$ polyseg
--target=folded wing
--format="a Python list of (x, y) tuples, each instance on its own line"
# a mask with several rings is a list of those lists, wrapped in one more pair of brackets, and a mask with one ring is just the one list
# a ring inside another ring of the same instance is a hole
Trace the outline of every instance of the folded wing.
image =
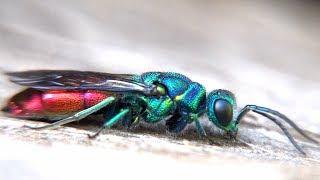
[(29, 87), (40, 90), (91, 90), (91, 89), (104, 91), (119, 92), (131, 92), (142, 93), (148, 95), (152, 95), (156, 94), (156, 86), (153, 85), (149, 86), (139, 82), (133, 80), (135, 75), (131, 74), (115, 74), (85, 71), (59, 70), (36, 70), (32, 71), (12, 72), (7, 72), (6, 75), (9, 76), (10, 81), (20, 85)]

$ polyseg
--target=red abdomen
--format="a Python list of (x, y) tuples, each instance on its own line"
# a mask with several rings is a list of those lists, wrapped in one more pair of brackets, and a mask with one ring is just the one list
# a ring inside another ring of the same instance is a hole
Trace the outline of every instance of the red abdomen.
[(58, 119), (62, 116), (67, 116), (76, 112), (83, 110), (92, 106), (98, 103), (108, 97), (112, 96), (113, 94), (108, 92), (91, 90), (81, 91), (52, 90), (45, 91), (41, 91), (29, 88), (17, 94), (10, 99), (7, 105), (6, 110), (10, 114), (15, 117), (34, 118), (39, 118)]

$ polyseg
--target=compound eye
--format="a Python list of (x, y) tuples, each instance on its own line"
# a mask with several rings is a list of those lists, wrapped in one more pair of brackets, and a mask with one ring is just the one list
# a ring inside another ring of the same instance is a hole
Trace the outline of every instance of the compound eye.
[(221, 99), (217, 99), (214, 105), (214, 109), (215, 115), (220, 125), (225, 126), (225, 127), (229, 125), (229, 124), (232, 120), (233, 116), (233, 107), (227, 100)]

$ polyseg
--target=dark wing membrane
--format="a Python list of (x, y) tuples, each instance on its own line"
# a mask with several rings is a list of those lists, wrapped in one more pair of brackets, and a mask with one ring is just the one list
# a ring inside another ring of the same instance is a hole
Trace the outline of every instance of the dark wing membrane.
[(153, 86), (148, 86), (144, 84), (134, 81), (133, 78), (134, 75), (128, 74), (114, 74), (95, 72), (86, 71), (82, 71), (62, 70), (63, 71), (55, 70), (37, 70), (33, 71), (11, 72), (6, 73), (9, 77), (11, 81), (17, 84), (30, 87), (35, 89), (44, 90), (54, 89), (59, 90), (88, 90), (92, 89), (97, 90), (117, 92), (138, 92), (150, 95), (154, 94), (157, 87)]

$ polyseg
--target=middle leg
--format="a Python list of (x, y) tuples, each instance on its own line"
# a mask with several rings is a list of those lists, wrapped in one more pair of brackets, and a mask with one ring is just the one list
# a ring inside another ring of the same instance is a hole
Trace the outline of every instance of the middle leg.
[(98, 129), (98, 131), (92, 135), (87, 134), (89, 135), (87, 136), (91, 139), (92, 139), (98, 136), (104, 129), (109, 128), (110, 128), (119, 121), (123, 119), (130, 111), (129, 109), (124, 109), (120, 110), (120, 112), (110, 119), (106, 120), (102, 127)]

